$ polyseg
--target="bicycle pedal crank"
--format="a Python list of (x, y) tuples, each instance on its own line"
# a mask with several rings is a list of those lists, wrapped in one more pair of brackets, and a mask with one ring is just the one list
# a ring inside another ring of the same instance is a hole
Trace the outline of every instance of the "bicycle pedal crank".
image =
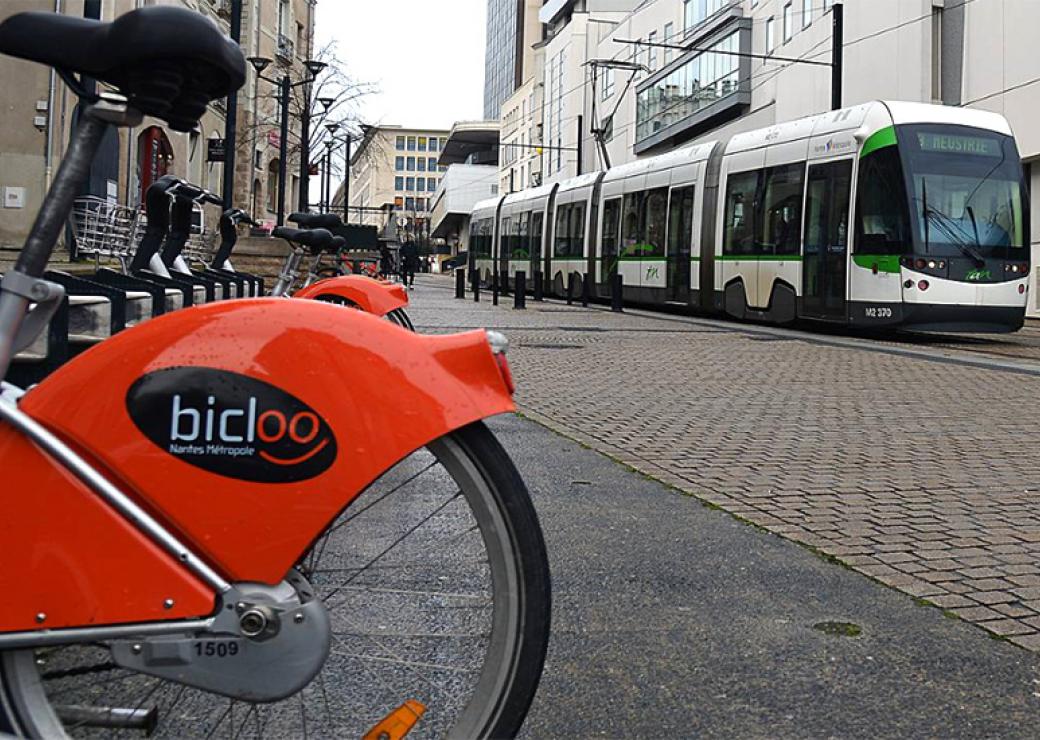
[[(121, 667), (236, 699), (251, 702), (275, 702), (293, 695), (308, 685), (321, 669), (329, 653), (331, 628), (327, 612), (322, 602), (311, 598), (309, 586), (301, 590), (285, 582), (274, 588), (252, 584), (239, 584), (224, 596), (224, 605), (209, 631), (189, 635), (152, 637), (136, 640), (120, 640), (109, 643), (113, 661)], [(293, 576), (295, 584), (305, 583), (301, 577)]]

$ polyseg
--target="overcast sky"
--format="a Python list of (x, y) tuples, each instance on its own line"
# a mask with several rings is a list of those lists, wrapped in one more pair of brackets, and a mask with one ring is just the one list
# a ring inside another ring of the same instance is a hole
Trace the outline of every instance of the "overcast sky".
[(485, 0), (321, 0), (317, 4), (316, 28), (319, 46), (334, 40), (337, 44), (338, 55), (352, 77), (359, 81), (373, 83), (379, 91), (363, 101), (359, 114), (361, 121), (368, 124), (396, 124), (415, 127), (448, 128), (456, 121), (482, 119), (486, 7)]

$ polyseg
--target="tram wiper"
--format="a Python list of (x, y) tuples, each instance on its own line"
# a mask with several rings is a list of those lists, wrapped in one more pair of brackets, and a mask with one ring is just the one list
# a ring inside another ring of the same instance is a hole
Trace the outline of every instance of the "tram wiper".
[[(979, 269), (985, 266), (985, 259), (979, 251), (966, 240), (963, 230), (956, 220), (939, 210), (928, 206), (926, 200), (923, 212), (926, 224), (933, 218), (940, 232), (955, 246), (967, 256), (971, 258)], [(981, 245), (978, 238), (976, 229), (976, 244)], [(973, 223), (975, 217), (971, 216)]]

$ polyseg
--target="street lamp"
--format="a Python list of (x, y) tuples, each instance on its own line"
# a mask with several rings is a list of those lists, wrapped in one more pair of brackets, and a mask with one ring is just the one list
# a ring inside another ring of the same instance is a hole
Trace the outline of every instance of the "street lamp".
[(324, 208), (323, 212), (330, 213), (333, 200), (331, 168), (332, 162), (332, 152), (336, 144), (335, 134), (340, 129), (340, 124), (335, 122), (326, 124), (326, 128), (329, 133), (330, 137), (326, 142), (326, 155), (324, 169), (324, 185), (325, 195)]
[[(289, 123), (289, 105), (292, 88), (313, 84), (317, 74), (328, 66), (324, 63), (312, 60), (303, 63), (310, 75), (303, 80), (293, 83), (287, 73), (278, 80), (264, 75), (264, 71), (273, 63), (271, 59), (263, 57), (251, 57), (247, 59), (255, 70), (258, 77), (279, 87), (279, 98), (281, 113), (279, 156), (279, 177), (277, 203), (277, 226), (283, 226), (285, 221), (286, 178), (287, 170)], [(302, 117), (303, 135), (301, 147), (301, 156), (303, 163), (302, 172), (307, 175), (300, 183), (302, 201), (306, 196), (306, 177), (309, 177), (309, 110), (310, 99), (308, 94), (305, 101), (304, 112)]]

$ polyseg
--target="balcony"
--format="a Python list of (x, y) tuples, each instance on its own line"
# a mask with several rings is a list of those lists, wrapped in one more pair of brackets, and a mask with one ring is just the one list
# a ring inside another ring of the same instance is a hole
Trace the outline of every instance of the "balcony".
[(293, 63), (295, 52), (293, 39), (283, 34), (279, 34), (277, 38), (277, 44), (275, 52), (276, 57), (280, 60), (287, 63)]

